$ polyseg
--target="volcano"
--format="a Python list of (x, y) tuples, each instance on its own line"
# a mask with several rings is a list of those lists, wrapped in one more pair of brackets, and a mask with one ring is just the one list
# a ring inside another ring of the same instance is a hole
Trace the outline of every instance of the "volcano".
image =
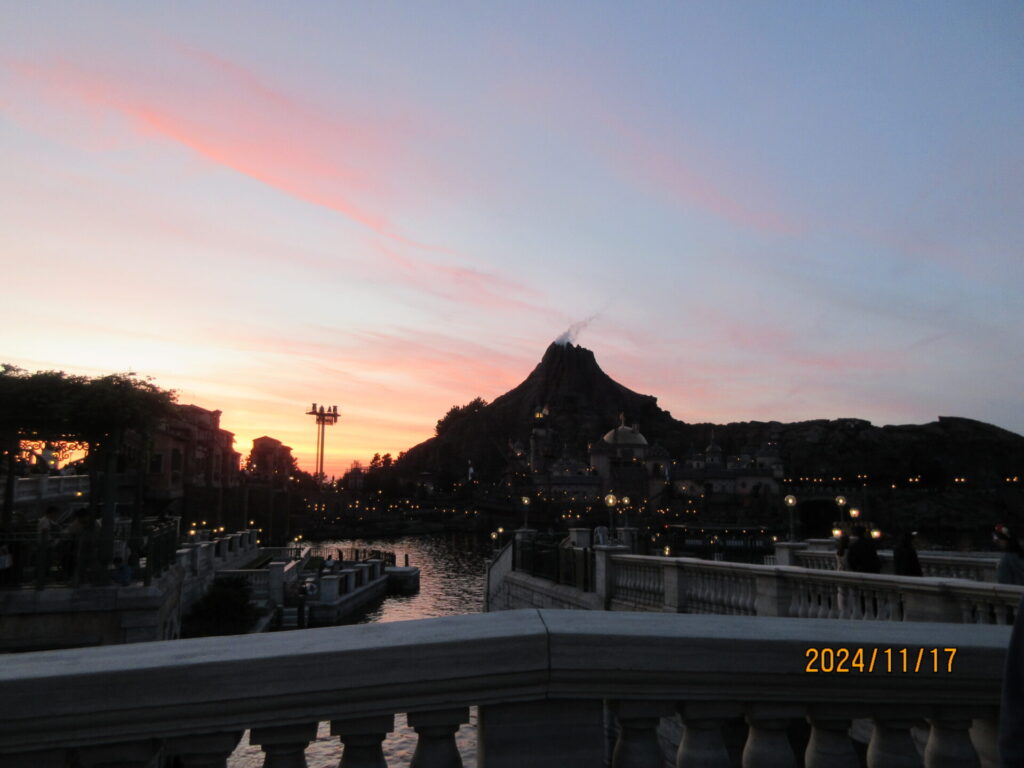
[(787, 474), (824, 477), (868, 474), (873, 478), (904, 479), (923, 475), (936, 479), (964, 474), (989, 485), (1000, 485), (1006, 476), (1024, 477), (1024, 437), (998, 427), (966, 418), (944, 417), (925, 425), (876, 426), (857, 418), (795, 422), (755, 421), (717, 425), (709, 423), (690, 424), (677, 420), (658, 406), (655, 396), (637, 393), (614, 380), (602, 370), (591, 350), (568, 343), (552, 342), (539, 363), (521, 384), (487, 404), (479, 400), (453, 410), (438, 423), (438, 435), (410, 448), (399, 461), (399, 469), (409, 472), (431, 471), (441, 478), (464, 477), (470, 460), (481, 480), (497, 479), (508, 460), (513, 445), (528, 446), (536, 412), (546, 410), (545, 425), (553, 430), (558, 447), (568, 457), (586, 460), (588, 446), (624, 419), (627, 424), (637, 424), (650, 444), (660, 444), (676, 460), (703, 449), (713, 438), (727, 455), (751, 451), (771, 443), (779, 450)]

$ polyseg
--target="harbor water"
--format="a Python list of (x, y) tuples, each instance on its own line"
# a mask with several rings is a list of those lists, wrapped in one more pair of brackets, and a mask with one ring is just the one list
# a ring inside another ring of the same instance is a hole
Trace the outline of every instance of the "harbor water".
[[(350, 619), (348, 623), (381, 623), (479, 612), (483, 610), (485, 563), (490, 551), (490, 539), (476, 534), (457, 533), (414, 536), (391, 539), (358, 539), (317, 542), (324, 547), (375, 549), (394, 552), (400, 566), (408, 555), (409, 565), (420, 568), (420, 590), (414, 595), (389, 596)], [(404, 713), (395, 716), (395, 729), (384, 741), (384, 753), (390, 768), (403, 768), (410, 763), (416, 745), (416, 734), (406, 725)], [(336, 768), (340, 761), (342, 749), (341, 741), (330, 734), (330, 723), (320, 722), (316, 740), (306, 750), (307, 768)], [(456, 737), (465, 768), (476, 768), (476, 707), (470, 709), (470, 721), (459, 730)], [(264, 755), (258, 746), (249, 744), (247, 732), (228, 762), (228, 768), (261, 768)]]

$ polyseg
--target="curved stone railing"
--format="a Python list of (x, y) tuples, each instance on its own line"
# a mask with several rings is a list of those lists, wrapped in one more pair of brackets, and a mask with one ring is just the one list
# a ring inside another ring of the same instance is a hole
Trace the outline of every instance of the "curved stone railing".
[[(923, 576), (965, 579), (987, 582), (995, 582), (998, 559), (998, 553), (968, 553), (925, 551), (919, 551), (917, 555)], [(819, 544), (812, 549), (796, 549), (792, 555), (794, 564), (810, 569), (827, 570), (837, 570), (837, 562), (833, 546), (826, 550), (823, 545)], [(881, 561), (883, 573), (894, 573), (892, 550), (882, 550), (878, 553)]]
[[(602, 764), (605, 748), (604, 712), (613, 713), (620, 725), (611, 763), (614, 768), (659, 768), (664, 764), (656, 729), (682, 729), (675, 765), (731, 765), (729, 751), (742, 750), (744, 766), (796, 766), (791, 735), (809, 766), (860, 766), (850, 734), (852, 720), (868, 735), (867, 766), (994, 766), (994, 728), (1009, 632), (1007, 627), (716, 617), (625, 612), (524, 610), (395, 623), (240, 636), (13, 655), (0, 666), (0, 700), (16, 703), (0, 722), (0, 764), (41, 768), (74, 764), (87, 768), (142, 768), (161, 752), (178, 756), (184, 766), (223, 766), (245, 728), (267, 754), (267, 766), (299, 765), (320, 721), (326, 720), (344, 745), (344, 768), (386, 767), (380, 744), (400, 712), (419, 735), (413, 767), (452, 768), (462, 765), (453, 736), (473, 705), (479, 706), (479, 768), (592, 766)], [(923, 756), (912, 737), (926, 738)]]
[(484, 612), (488, 611), (491, 605), (495, 604), (499, 592), (504, 586), (506, 577), (512, 571), (514, 550), (511, 538), (492, 559), (488, 561), (485, 579)]
[(599, 552), (599, 568), (608, 570), (607, 595), (599, 594), (609, 608), (616, 609), (809, 618), (835, 618), (894, 621), (925, 621), (1012, 624), (1018, 604), (1024, 596), (1024, 587), (963, 580), (830, 571), (787, 566), (770, 566), (700, 560), (693, 558), (669, 558), (619, 554)]

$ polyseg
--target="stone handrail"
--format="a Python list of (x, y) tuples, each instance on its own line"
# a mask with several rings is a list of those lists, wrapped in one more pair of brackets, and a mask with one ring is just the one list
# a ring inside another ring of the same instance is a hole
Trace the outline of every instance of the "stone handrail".
[[(741, 726), (745, 765), (796, 765), (786, 728), (796, 721), (810, 721), (810, 738), (800, 745), (808, 766), (859, 766), (849, 734), (852, 719), (871, 719), (868, 767), (923, 764), (910, 731), (926, 736), (925, 767), (978, 764), (972, 736), (986, 766), (994, 760), (993, 728), (1010, 631), (1008, 627), (806, 620), (592, 611), (521, 610), (415, 621), (308, 630), (301, 635), (277, 633), (20, 654), (0, 664), (0, 701), (17, 702), (0, 721), (0, 763), (45, 768), (76, 762), (85, 768), (142, 767), (163, 750), (178, 756), (184, 765), (222, 766), (245, 728), (268, 755), (268, 765), (298, 765), (320, 722), (327, 719), (345, 746), (345, 768), (386, 767), (380, 744), (400, 712), (420, 735), (414, 766), (461, 766), (453, 735), (473, 704), (479, 707), (478, 750), (481, 768), (578, 766), (602, 764), (605, 705), (620, 724), (612, 765), (616, 768), (654, 768), (663, 765), (656, 732), (659, 723), (683, 727), (675, 765), (728, 765), (725, 738)], [(843, 648), (856, 668), (848, 674), (833, 673)], [(909, 662), (901, 661), (899, 649), (909, 650)], [(858, 650), (865, 670), (856, 671)]]
[[(998, 553), (968, 553), (925, 551), (918, 551), (917, 556), (924, 576), (969, 579), (986, 582), (995, 582), (998, 559)], [(829, 550), (819, 546), (812, 549), (796, 550), (793, 555), (795, 564), (805, 568), (827, 570), (837, 570), (837, 564), (834, 549)], [(883, 573), (894, 573), (892, 550), (882, 550), (878, 553), (881, 561)]]
[(945, 578), (909, 577), (713, 561), (690, 558), (666, 558), (612, 553), (608, 559), (610, 574), (606, 604), (613, 609), (623, 609), (804, 618), (834, 618), (897, 621), (927, 621), (1012, 624), (1016, 610), (1024, 594), (1024, 587)]
[(485, 581), (484, 609), (485, 613), (494, 601), (495, 596), (504, 583), (507, 576), (512, 571), (514, 550), (512, 538), (510, 539), (494, 557), (488, 562)]

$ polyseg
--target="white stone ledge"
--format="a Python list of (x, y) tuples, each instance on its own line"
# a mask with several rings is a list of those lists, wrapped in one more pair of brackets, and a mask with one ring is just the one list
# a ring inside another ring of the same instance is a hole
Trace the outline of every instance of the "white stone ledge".
[[(787, 702), (798, 705), (845, 701), (864, 706), (903, 702), (919, 710), (947, 702), (981, 709), (997, 705), (1010, 627), (758, 618), (752, 617), (543, 610), (521, 610), (392, 623), (10, 655), (0, 667), (0, 700), (14, 703), (0, 723), (0, 753), (46, 745), (57, 747), (213, 732), (379, 714), (546, 699), (661, 699), (671, 701)], [(958, 647), (953, 674), (900, 674), (898, 684), (887, 674), (806, 674), (805, 650), (809, 647)]]

